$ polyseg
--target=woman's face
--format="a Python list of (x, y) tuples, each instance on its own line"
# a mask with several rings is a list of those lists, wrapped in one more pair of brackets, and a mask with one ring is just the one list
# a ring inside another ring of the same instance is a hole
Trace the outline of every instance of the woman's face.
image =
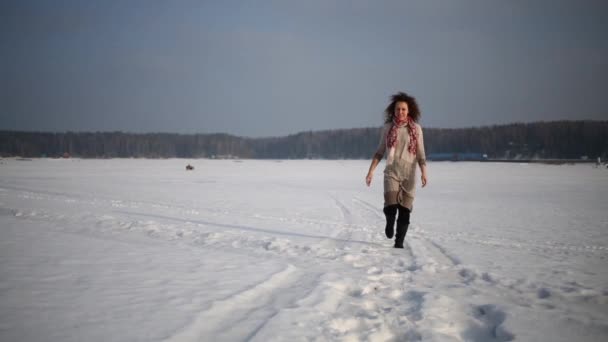
[(394, 115), (396, 119), (401, 120), (399, 121), (405, 120), (409, 112), (407, 103), (405, 102), (397, 102), (395, 106), (395, 111)]

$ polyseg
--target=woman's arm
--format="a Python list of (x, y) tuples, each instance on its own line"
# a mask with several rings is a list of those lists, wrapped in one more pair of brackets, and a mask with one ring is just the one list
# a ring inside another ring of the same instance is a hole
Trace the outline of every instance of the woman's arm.
[(375, 154), (374, 155), (366, 177), (366, 183), (369, 187), (373, 178), (373, 174), (375, 169), (383, 157), (386, 147), (386, 139), (387, 129), (386, 124), (381, 131), (380, 140)]
[(373, 178), (373, 174), (375, 169), (381, 160), (383, 156), (382, 154), (375, 153), (374, 155), (366, 177), (366, 183), (369, 187)]
[(419, 164), (421, 171), (421, 177), (422, 187), (425, 187), (427, 183), (427, 176), (426, 167), (426, 163), (422, 164)]
[(426, 186), (427, 182), (427, 175), (426, 158), (424, 146), (424, 141), (423, 134), (421, 126), (417, 126), (419, 127), (419, 136), (417, 150), (417, 159), (421, 172), (421, 177), (422, 187)]

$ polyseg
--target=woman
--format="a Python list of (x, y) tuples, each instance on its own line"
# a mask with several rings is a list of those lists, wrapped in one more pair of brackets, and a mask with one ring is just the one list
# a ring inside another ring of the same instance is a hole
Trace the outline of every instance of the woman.
[(416, 163), (421, 168), (421, 180), (423, 188), (427, 183), (426, 163), (422, 127), (418, 124), (421, 114), (415, 98), (403, 92), (399, 92), (391, 97), (391, 102), (385, 110), (385, 124), (382, 130), (381, 138), (376, 152), (372, 160), (366, 179), (366, 185), (370, 186), (374, 171), (383, 156), (387, 152), (386, 166), (384, 172), (384, 207), (383, 211), (386, 217), (385, 233), (388, 239), (393, 238), (395, 221), (398, 212), (397, 226), (394, 248), (403, 248), (403, 243), (409, 224), (410, 212), (412, 211), (416, 182)]

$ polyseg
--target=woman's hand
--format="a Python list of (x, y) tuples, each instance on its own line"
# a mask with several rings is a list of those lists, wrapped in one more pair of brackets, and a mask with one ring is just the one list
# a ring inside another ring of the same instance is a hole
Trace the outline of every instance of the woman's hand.
[(367, 176), (366, 177), (366, 183), (368, 187), (369, 187), (371, 183), (373, 178), (373, 174), (372, 172), (368, 172)]
[(422, 186), (423, 187), (425, 187), (427, 183), (427, 177), (426, 172), (422, 172), (421, 178)]

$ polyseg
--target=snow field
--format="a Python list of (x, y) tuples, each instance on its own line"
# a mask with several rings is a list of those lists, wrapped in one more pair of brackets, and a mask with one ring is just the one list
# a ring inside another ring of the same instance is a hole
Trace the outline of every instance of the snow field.
[[(29, 162), (9, 160), (0, 167), (0, 339), (35, 341), (145, 341), (252, 340), (453, 341), (570, 340), (599, 341), (608, 337), (608, 236), (608, 208), (606, 203), (608, 172), (581, 165), (562, 166), (470, 163), (429, 163), (429, 186), (419, 190), (404, 250), (395, 250), (383, 234), (381, 164), (370, 189), (363, 184), (368, 161), (72, 160), (39, 160)], [(182, 169), (188, 162), (197, 168), (191, 173)]]

